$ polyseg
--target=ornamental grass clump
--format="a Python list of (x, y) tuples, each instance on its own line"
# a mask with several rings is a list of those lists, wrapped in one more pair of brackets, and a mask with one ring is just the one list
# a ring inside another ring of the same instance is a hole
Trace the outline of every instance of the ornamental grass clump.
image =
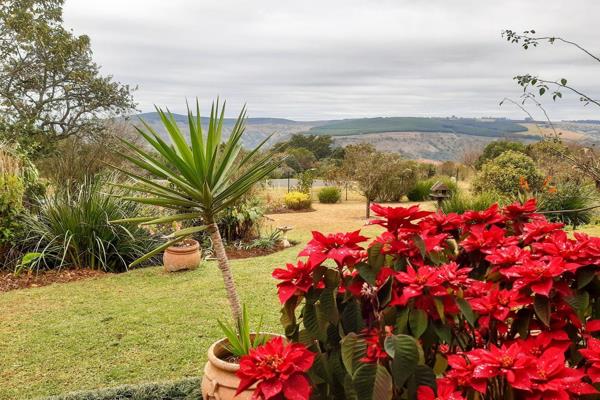
[[(371, 222), (386, 229), (370, 243), (358, 232), (327, 234), (313, 232), (313, 238), (299, 255), (302, 260), (274, 271), (282, 310), (282, 322), (288, 339), (314, 354), (312, 366), (306, 375), (310, 381), (311, 399), (486, 399), (558, 399), (599, 398), (597, 387), (600, 383), (600, 280), (600, 239), (577, 233), (571, 238), (560, 223), (552, 223), (536, 212), (535, 199), (501, 208), (495, 205), (481, 211), (468, 211), (460, 215), (427, 212), (416, 206), (408, 208), (373, 205), (372, 210), (379, 217)], [(256, 398), (276, 399), (283, 386), (270, 383)], [(262, 360), (277, 358), (281, 350), (264, 348)], [(266, 382), (272, 375), (254, 376), (254, 382)], [(304, 399), (310, 397), (304, 389), (293, 398)], [(296, 373), (304, 369), (303, 363), (290, 370)]]

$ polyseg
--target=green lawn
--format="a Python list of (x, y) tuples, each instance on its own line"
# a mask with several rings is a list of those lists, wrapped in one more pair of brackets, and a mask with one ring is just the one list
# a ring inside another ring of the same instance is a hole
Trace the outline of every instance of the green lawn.
[[(123, 384), (168, 380), (201, 375), (209, 345), (222, 336), (216, 319), (228, 320), (229, 312), (221, 277), (215, 262), (206, 262), (196, 271), (167, 274), (159, 267), (135, 270), (127, 273), (50, 286), (0, 293), (0, 399), (20, 399)], [(268, 256), (233, 261), (234, 272), (242, 299), (257, 322), (262, 315), (265, 331), (280, 332), (279, 305), (276, 293), (276, 281), (271, 278), (272, 269), (294, 261), (301, 245)], [(362, 202), (333, 205), (315, 205), (317, 212), (274, 215), (272, 225), (292, 224), (297, 227), (288, 236), (304, 243), (310, 238), (310, 228), (326, 231), (357, 229), (364, 224)], [(368, 227), (365, 232), (373, 234), (376, 227)]]

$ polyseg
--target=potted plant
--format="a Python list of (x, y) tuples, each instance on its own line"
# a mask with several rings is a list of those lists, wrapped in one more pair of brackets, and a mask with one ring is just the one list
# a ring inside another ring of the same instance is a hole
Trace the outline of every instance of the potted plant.
[(260, 154), (259, 151), (269, 138), (264, 139), (254, 150), (242, 152), (241, 139), (245, 129), (246, 111), (242, 109), (226, 141), (222, 142), (225, 106), (220, 107), (218, 99), (212, 106), (207, 128), (203, 128), (197, 101), (195, 116), (188, 107), (188, 135), (183, 135), (173, 115), (156, 108), (171, 143), (166, 142), (162, 136), (142, 120), (142, 127), (135, 128), (154, 152), (148, 152), (146, 148), (123, 141), (133, 154), (121, 154), (144, 173), (134, 172), (115, 167), (134, 181), (123, 186), (141, 195), (126, 198), (131, 201), (168, 208), (174, 211), (173, 215), (157, 218), (135, 218), (136, 222), (151, 225), (200, 220), (201, 224), (172, 232), (167, 242), (135, 261), (132, 265), (142, 262), (194, 234), (206, 230), (210, 235), (234, 321), (242, 321), (242, 308), (230, 265), (216, 221), (216, 216), (237, 201), (255, 184), (264, 179), (281, 164), (269, 154)]
[[(201, 250), (198, 241), (190, 238), (186, 238), (172, 245), (164, 250), (163, 257), (163, 264), (165, 272), (174, 272), (182, 270), (189, 270), (197, 268), (201, 261)], [(175, 231), (178, 231), (182, 228), (180, 223), (175, 222), (173, 223)]]

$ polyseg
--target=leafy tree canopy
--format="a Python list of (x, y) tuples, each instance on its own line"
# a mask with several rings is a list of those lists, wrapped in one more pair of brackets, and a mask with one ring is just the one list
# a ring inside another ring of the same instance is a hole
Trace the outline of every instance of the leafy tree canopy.
[(278, 143), (274, 146), (274, 150), (282, 152), (294, 148), (299, 148), (308, 150), (313, 154), (316, 160), (319, 160), (327, 158), (343, 158), (343, 148), (335, 147), (333, 145), (333, 141), (330, 135), (321, 135), (317, 136), (313, 135), (293, 134), (289, 140)]
[(135, 107), (130, 87), (114, 81), (111, 76), (101, 76), (100, 66), (93, 61), (89, 37), (85, 35), (78, 36), (63, 27), (62, 14), (63, 0), (3, 0), (0, 4), (0, 115), (0, 134), (11, 139), (39, 149), (65, 138), (75, 136), (92, 136), (101, 130), (103, 118), (127, 113)]
[(475, 167), (479, 169), (488, 161), (492, 160), (496, 158), (505, 152), (510, 150), (521, 153), (526, 154), (527, 148), (523, 143), (519, 142), (504, 140), (500, 140), (498, 141), (494, 141), (488, 144), (484, 149), (482, 153), (476, 162)]

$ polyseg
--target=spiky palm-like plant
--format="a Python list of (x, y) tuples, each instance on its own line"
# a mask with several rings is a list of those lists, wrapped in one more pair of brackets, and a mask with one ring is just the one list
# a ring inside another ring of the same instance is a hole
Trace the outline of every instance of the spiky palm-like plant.
[(132, 178), (134, 182), (123, 186), (140, 194), (136, 197), (127, 197), (128, 200), (175, 210), (175, 215), (158, 218), (136, 218), (137, 222), (147, 225), (202, 219), (203, 224), (174, 232), (169, 236), (170, 240), (134, 262), (138, 263), (160, 252), (188, 236), (206, 229), (210, 234), (235, 321), (240, 320), (242, 313), (240, 302), (229, 262), (218, 227), (215, 221), (217, 214), (235, 202), (256, 183), (263, 179), (279, 165), (270, 155), (258, 156), (257, 152), (265, 144), (267, 138), (253, 150), (242, 156), (240, 152), (242, 148), (241, 139), (245, 129), (246, 109), (242, 109), (228, 139), (221, 145), (225, 106), (220, 107), (218, 99), (212, 106), (207, 130), (203, 133), (198, 102), (196, 102), (196, 115), (188, 108), (189, 140), (183, 135), (171, 112), (156, 108), (170, 140), (169, 144), (150, 126), (142, 120), (143, 126), (135, 128), (151, 147), (154, 153), (125, 142), (133, 152), (133, 156), (121, 154), (148, 175), (144, 175), (117, 168)]

